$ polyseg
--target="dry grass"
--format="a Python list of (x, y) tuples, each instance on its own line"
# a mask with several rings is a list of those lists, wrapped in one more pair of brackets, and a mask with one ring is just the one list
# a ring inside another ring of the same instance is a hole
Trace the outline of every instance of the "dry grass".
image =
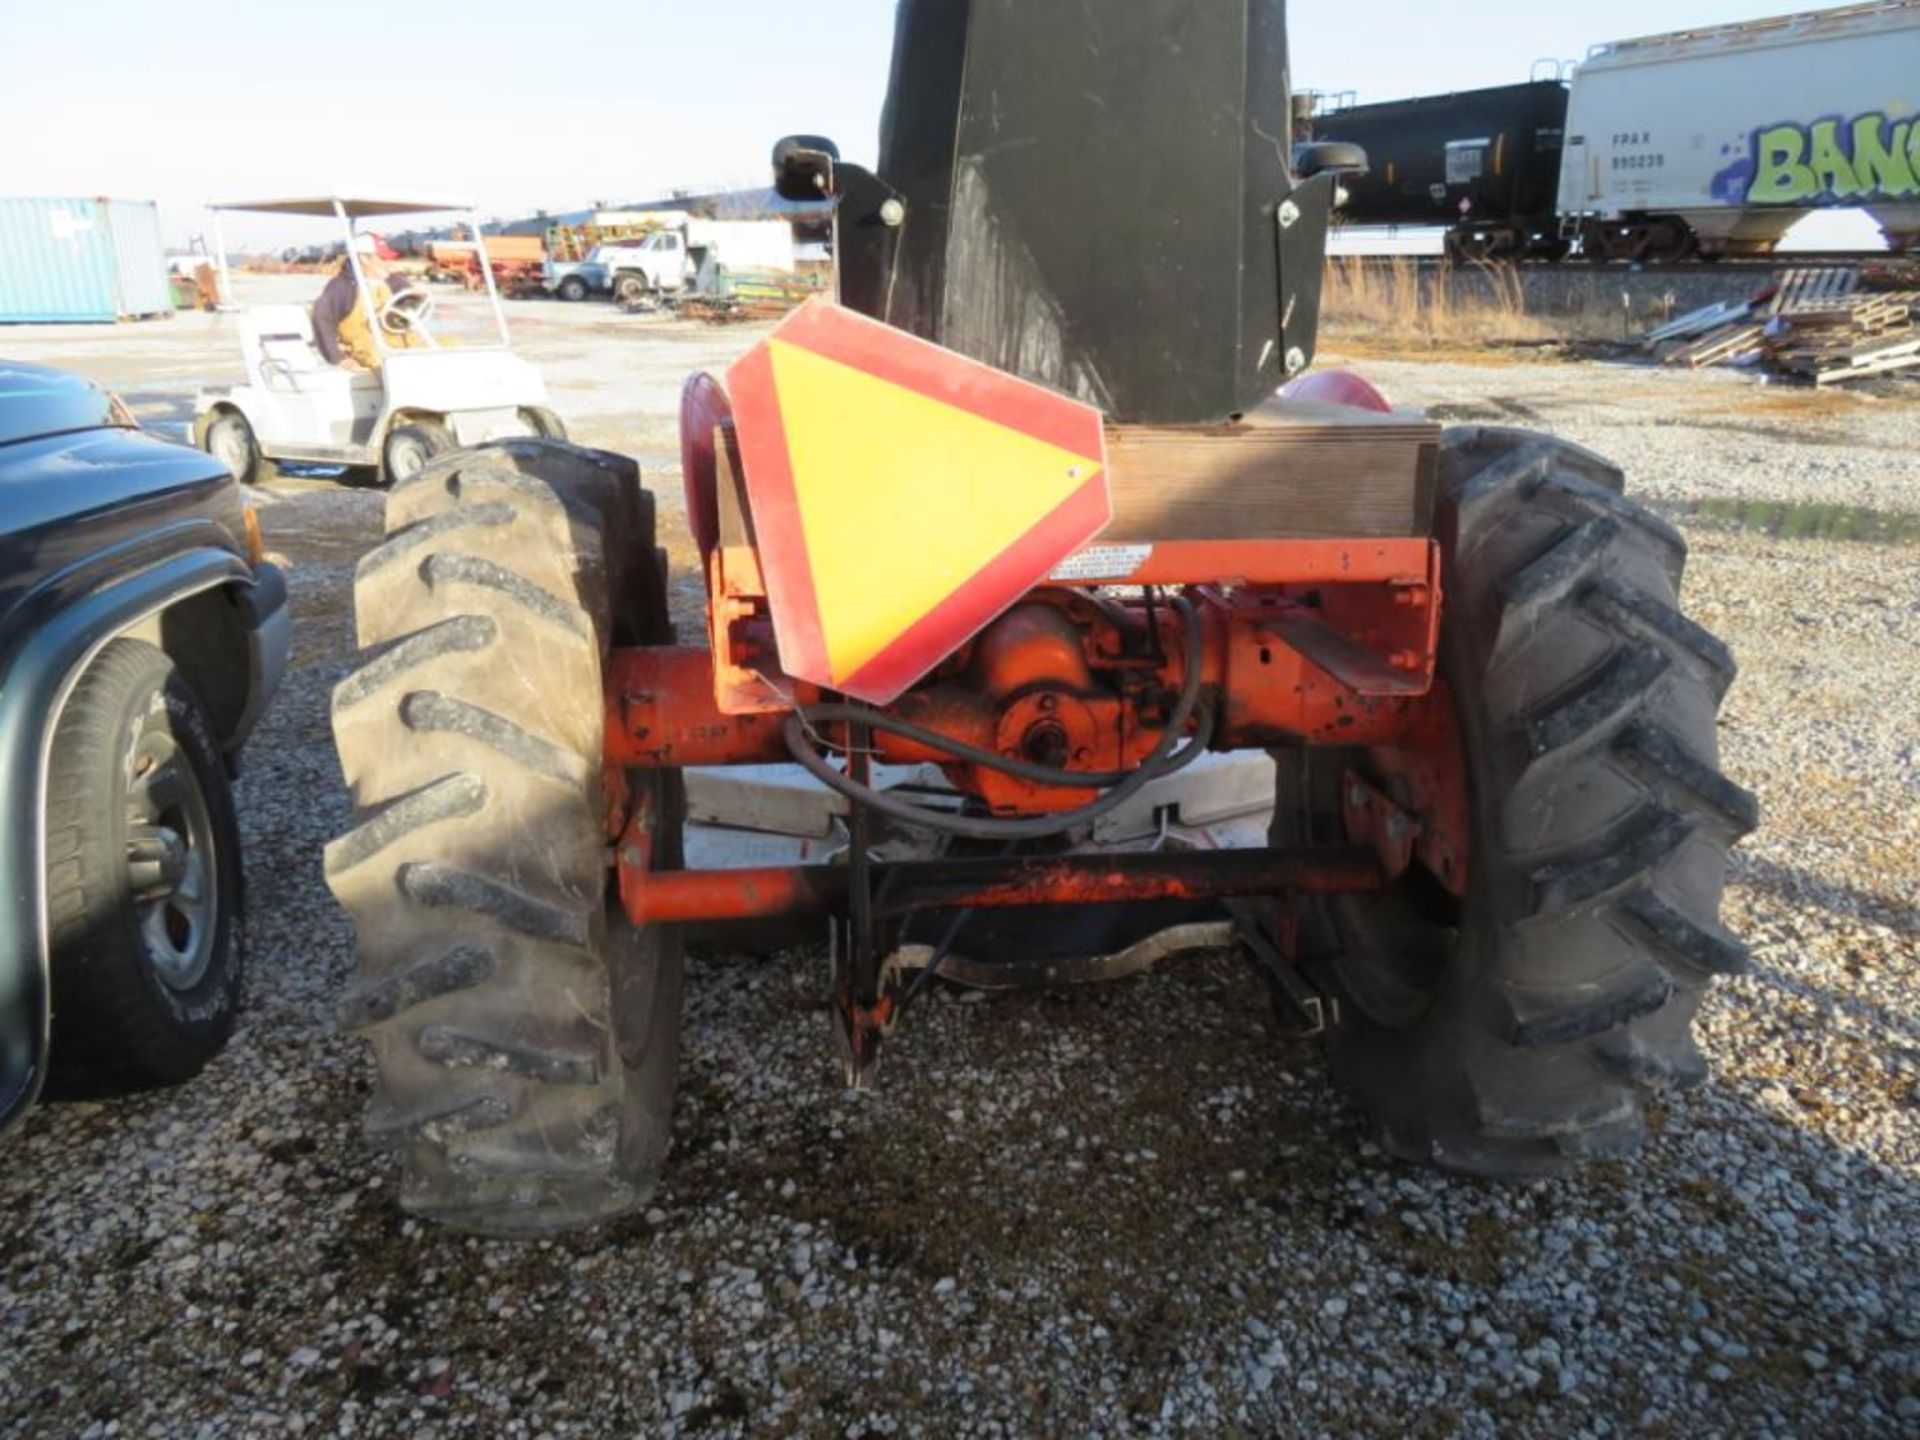
[(1329, 339), (1342, 350), (1363, 354), (1379, 346), (1470, 354), (1485, 347), (1576, 338), (1577, 328), (1546, 321), (1529, 313), (1521, 273), (1512, 265), (1488, 264), (1459, 268), (1449, 265), (1423, 265), (1413, 256), (1371, 261), (1358, 256), (1329, 259), (1321, 311)]
[(1821, 388), (1775, 385), (1752, 387), (1715, 400), (1718, 408), (1743, 414), (1776, 415), (1802, 420), (1817, 419), (1850, 419), (1882, 402), (1879, 396), (1850, 392), (1834, 386)]

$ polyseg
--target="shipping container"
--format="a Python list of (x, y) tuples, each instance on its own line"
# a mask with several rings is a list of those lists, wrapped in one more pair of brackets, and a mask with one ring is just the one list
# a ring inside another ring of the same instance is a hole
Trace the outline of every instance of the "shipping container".
[(142, 317), (172, 313), (171, 289), (158, 208), (153, 201), (103, 200), (113, 238), (119, 287), (119, 307), (121, 316)]
[(0, 197), (0, 323), (57, 322), (110, 322), (123, 318), (171, 314), (173, 308), (157, 209), (153, 202), (96, 198)]
[(1819, 208), (1856, 207), (1872, 211), (1898, 249), (1920, 238), (1920, 92), (1920, 0), (1885, 1), (1599, 46), (1574, 76), (1559, 200), (1560, 212), (1606, 246), (1620, 239), (1653, 255), (1689, 242), (1712, 254), (1768, 249), (1797, 221)]

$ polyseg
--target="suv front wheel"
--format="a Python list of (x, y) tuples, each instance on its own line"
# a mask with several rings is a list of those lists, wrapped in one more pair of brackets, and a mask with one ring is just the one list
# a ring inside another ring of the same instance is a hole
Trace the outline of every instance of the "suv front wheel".
[(75, 686), (58, 723), (47, 781), (45, 863), (54, 1018), (53, 1063), (143, 1084), (175, 1084), (196, 1075), (227, 1041), (238, 1013), (242, 984), (240, 845), (233, 800), (220, 750), (206, 713), (164, 651), (124, 638), (106, 646)]

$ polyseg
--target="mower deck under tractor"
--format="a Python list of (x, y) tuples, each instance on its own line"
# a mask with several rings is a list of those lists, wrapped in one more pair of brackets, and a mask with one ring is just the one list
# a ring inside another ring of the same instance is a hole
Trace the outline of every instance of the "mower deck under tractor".
[[(1703, 1077), (1689, 1024), (1709, 980), (1744, 963), (1717, 916), (1729, 847), (1756, 823), (1753, 799), (1717, 771), (1714, 718), (1734, 669), (1728, 650), (1679, 611), (1684, 540), (1624, 494), (1620, 472), (1588, 451), (1527, 431), (1441, 428), (1342, 375), (1310, 375), (1325, 231), (1339, 177), (1365, 162), (1347, 147), (1280, 147), (1289, 96), (1280, 0), (1206, 12), (1173, 0), (1102, 0), (1011, 16), (1012, 6), (904, 0), (879, 167), (844, 165), (826, 140), (794, 136), (774, 151), (780, 190), (835, 201), (838, 296), (804, 305), (719, 378), (690, 379), (682, 405), (683, 492), (707, 587), (707, 633), (677, 644), (651, 497), (630, 460), (546, 440), (513, 440), (441, 456), (390, 494), (386, 542), (361, 562), (355, 598), (363, 663), (334, 693), (334, 727), (358, 822), (327, 850), (328, 880), (355, 920), (361, 965), (344, 1016), (372, 1039), (379, 1071), (369, 1130), (401, 1153), (406, 1207), (484, 1233), (540, 1233), (626, 1213), (652, 1193), (669, 1146), (686, 927), (720, 921), (818, 915), (832, 949), (835, 1029), (850, 1082), (867, 1084), (885, 1041), (972, 925), (1087, 906), (1123, 930), (1171, 913), (1222, 916), (1299, 1029), (1324, 1030), (1334, 1066), (1394, 1153), (1479, 1175), (1535, 1176), (1638, 1145), (1647, 1095)], [(684, 769), (794, 761), (848, 801), (845, 863), (741, 870), (683, 868)], [(1211, 751), (1268, 751), (1278, 767), (1269, 845), (1251, 850), (1095, 851), (1083, 844), (1095, 822)], [(882, 788), (876, 765), (937, 766), (941, 787)]]

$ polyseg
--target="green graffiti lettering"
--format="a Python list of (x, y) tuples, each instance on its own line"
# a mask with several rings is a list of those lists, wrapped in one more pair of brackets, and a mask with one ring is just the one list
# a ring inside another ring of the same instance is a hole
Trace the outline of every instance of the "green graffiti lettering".
[(1816, 123), (1811, 129), (1811, 142), (1808, 164), (1816, 177), (1817, 191), (1839, 198), (1849, 198), (1861, 193), (1862, 188), (1839, 140), (1839, 121), (1827, 120)]
[(1757, 133), (1754, 143), (1753, 177), (1746, 196), (1749, 203), (1806, 205), (1824, 200), (1907, 199), (1920, 195), (1920, 119), (1896, 121), (1884, 112), (1873, 112), (1847, 122), (1830, 119), (1808, 125), (1784, 124)]
[(1761, 204), (1780, 204), (1808, 198), (1816, 192), (1818, 183), (1812, 168), (1803, 162), (1806, 151), (1806, 138), (1799, 126), (1787, 124), (1762, 132), (1756, 142), (1757, 161), (1755, 177), (1748, 195), (1749, 202)]
[(1885, 117), (1870, 114), (1855, 121), (1853, 127), (1853, 168), (1862, 191), (1889, 198), (1906, 198), (1916, 191), (1916, 177), (1908, 153), (1912, 139), (1912, 126), (1905, 122), (1891, 126), (1891, 145), (1882, 136)]

